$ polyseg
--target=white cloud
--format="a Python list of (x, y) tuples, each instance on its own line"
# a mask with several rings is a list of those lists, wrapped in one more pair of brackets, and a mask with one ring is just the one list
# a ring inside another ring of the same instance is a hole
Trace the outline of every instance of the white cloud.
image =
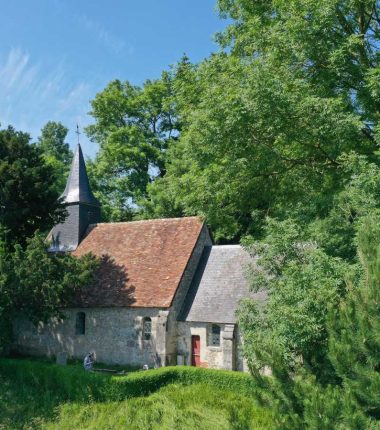
[(0, 68), (0, 76), (1, 86), (3, 87), (3, 91), (10, 91), (14, 89), (14, 87), (22, 89), (29, 83), (30, 84), (36, 74), (36, 67), (28, 68), (27, 67), (29, 60), (29, 55), (24, 53), (19, 49), (12, 49), (9, 53), (5, 63)]
[[(77, 123), (83, 128), (91, 121), (87, 114), (90, 108), (89, 101), (96, 93), (96, 84), (90, 81), (82, 82), (73, 82), (68, 69), (63, 62), (50, 70), (32, 59), (28, 53), (19, 48), (12, 48), (4, 59), (0, 57), (0, 121), (2, 128), (10, 124), (17, 129), (28, 132), (32, 135), (33, 139), (37, 138), (43, 125), (49, 120), (60, 121), (70, 129), (74, 130)], [(95, 155), (96, 148), (88, 142), (83, 134), (82, 139), (84, 143), (84, 151), (91, 156)], [(74, 145), (74, 135), (70, 132), (67, 140)]]
[(125, 41), (114, 34), (108, 30), (99, 22), (91, 18), (87, 14), (83, 14), (75, 16), (75, 21), (85, 29), (92, 35), (97, 38), (100, 43), (115, 54), (119, 54), (123, 52), (127, 47), (127, 51), (130, 56), (133, 52), (133, 46), (131, 45), (126, 46)]

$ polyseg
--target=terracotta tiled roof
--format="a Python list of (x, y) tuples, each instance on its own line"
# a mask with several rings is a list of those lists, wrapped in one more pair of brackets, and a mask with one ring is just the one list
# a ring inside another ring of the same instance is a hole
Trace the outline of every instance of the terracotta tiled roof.
[(197, 241), (203, 225), (202, 221), (196, 217), (163, 219), (115, 223), (103, 223), (90, 226), (90, 230), (73, 254), (79, 256), (89, 252), (101, 258), (101, 264), (96, 276), (95, 284), (83, 291), (77, 299), (76, 305), (84, 307), (110, 307), (114, 306), (153, 307), (169, 307), (174, 296), (184, 271)]

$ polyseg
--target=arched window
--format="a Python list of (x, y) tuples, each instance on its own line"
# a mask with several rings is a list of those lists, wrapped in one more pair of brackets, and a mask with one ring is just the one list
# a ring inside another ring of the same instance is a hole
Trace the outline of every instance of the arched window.
[(75, 331), (76, 335), (84, 335), (85, 333), (85, 317), (86, 317), (84, 312), (78, 312), (76, 315), (76, 320)]
[(214, 346), (220, 346), (220, 326), (215, 324), (213, 324), (211, 328), (211, 345)]
[(149, 340), (151, 339), (152, 327), (152, 322), (150, 317), (145, 317), (143, 321), (143, 340)]

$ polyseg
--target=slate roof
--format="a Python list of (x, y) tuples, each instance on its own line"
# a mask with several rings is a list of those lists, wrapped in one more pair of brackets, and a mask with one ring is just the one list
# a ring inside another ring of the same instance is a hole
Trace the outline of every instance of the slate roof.
[(74, 155), (68, 180), (64, 191), (61, 197), (65, 203), (79, 203), (77, 202), (85, 203), (96, 206), (100, 206), (100, 204), (93, 194), (90, 187), (85, 165), (84, 159), (80, 144), (78, 144)]
[(264, 302), (266, 298), (266, 292), (250, 293), (248, 283), (245, 274), (246, 268), (248, 264), (255, 264), (253, 260), (249, 255), (240, 245), (223, 245), (221, 246), (210, 246), (205, 248), (179, 318), (180, 321), (225, 323), (236, 323), (236, 318), (235, 313), (241, 299), (250, 297), (260, 302)]
[(163, 219), (130, 222), (110, 223), (102, 223), (91, 226), (88, 233), (73, 254), (78, 256), (91, 252), (97, 256), (102, 258), (96, 281), (92, 286), (84, 290), (78, 296), (75, 305), (82, 307), (121, 307), (125, 306), (140, 307), (155, 307), (166, 308), (170, 306), (203, 226), (202, 221), (196, 217)]

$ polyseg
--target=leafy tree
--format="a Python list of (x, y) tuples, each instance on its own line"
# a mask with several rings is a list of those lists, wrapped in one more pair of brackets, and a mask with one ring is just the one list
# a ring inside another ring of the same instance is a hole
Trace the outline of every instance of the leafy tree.
[(352, 152), (341, 157), (339, 161), (341, 165), (340, 169), (344, 171), (346, 178), (342, 180), (343, 188), (333, 196), (332, 202), (327, 215), (323, 217), (317, 218), (311, 221), (307, 228), (310, 233), (310, 237), (317, 242), (320, 247), (323, 248), (328, 255), (338, 256), (352, 262), (357, 258), (357, 240), (356, 236), (364, 218), (370, 213), (374, 213), (380, 209), (380, 169), (378, 159), (378, 153), (373, 154), (371, 162), (367, 157)]
[(61, 162), (65, 167), (68, 167), (72, 161), (73, 155), (72, 151), (70, 149), (69, 144), (65, 142), (66, 137), (69, 130), (59, 122), (50, 121), (41, 129), (41, 135), (38, 139), (38, 145), (46, 156), (53, 157), (57, 160)]
[(169, 145), (176, 137), (178, 131), (174, 107), (171, 98), (171, 80), (169, 74), (164, 73), (161, 79), (153, 81), (146, 81), (142, 87), (133, 86), (127, 81), (123, 83), (117, 80), (113, 81), (93, 99), (91, 115), (95, 118), (95, 124), (87, 127), (86, 131), (91, 139), (99, 144), (99, 152), (95, 160), (88, 165), (89, 173), (96, 194), (102, 202), (105, 220), (121, 220), (130, 219), (136, 211), (139, 200), (145, 196), (147, 185), (157, 176), (164, 176), (166, 152)]
[[(261, 339), (260, 332), (256, 332), (259, 345), (255, 349), (256, 358), (250, 361), (253, 373), (261, 392), (261, 401), (269, 405), (275, 412), (279, 429), (364, 429), (380, 429), (379, 387), (380, 381), (380, 342), (379, 338), (380, 320), (378, 309), (379, 298), (380, 260), (380, 216), (372, 214), (362, 219), (358, 237), (360, 264), (359, 270), (345, 273), (347, 296), (339, 301), (329, 300), (324, 304), (328, 311), (325, 315), (325, 341), (321, 349), (325, 351), (325, 365), (316, 367), (301, 355), (290, 367), (287, 358), (283, 353), (283, 345), (269, 339), (264, 345)], [(332, 280), (326, 277), (326, 270), (319, 272), (313, 269), (313, 279), (317, 280), (323, 292), (331, 288)], [(258, 328), (254, 312), (243, 315), (243, 323), (248, 330), (254, 326)], [(273, 371), (273, 378), (267, 378), (260, 373), (259, 369), (263, 364), (270, 365)], [(315, 357), (320, 356), (320, 349), (317, 344), (311, 354)], [(297, 299), (297, 304), (292, 311), (295, 316), (299, 307)], [(284, 319), (289, 320), (285, 305)], [(253, 342), (253, 337), (248, 336), (248, 343)], [(341, 273), (340, 284), (344, 277)], [(284, 323), (277, 323), (280, 328)], [(269, 328), (264, 327), (267, 333)]]
[(326, 322), (329, 305), (338, 303), (345, 292), (344, 276), (349, 270), (349, 265), (340, 259), (330, 257), (315, 243), (308, 241), (303, 227), (290, 219), (283, 221), (268, 219), (265, 228), (265, 243), (256, 243), (246, 238), (245, 243), (250, 252), (258, 257), (257, 262), (258, 268), (253, 268), (250, 277), (252, 288), (256, 291), (264, 288), (268, 293), (268, 299), (265, 306), (261, 307), (248, 300), (240, 310), (238, 317), (244, 333), (245, 353), (252, 371), (257, 372), (267, 367), (273, 368), (278, 357), (287, 368), (293, 371), (300, 365), (311, 367), (316, 374), (321, 373), (321, 368), (326, 374), (327, 335)]
[(8, 345), (12, 331), (11, 322), (13, 317), (23, 315), (36, 324), (41, 321), (46, 322), (52, 317), (61, 315), (60, 310), (71, 303), (76, 291), (90, 283), (98, 263), (96, 259), (89, 254), (80, 258), (74, 257), (69, 254), (51, 253), (47, 252), (48, 245), (45, 241), (44, 236), (38, 233), (28, 240), (25, 249), (17, 244), (12, 252), (7, 251), (3, 245), (0, 250), (0, 325), (2, 329), (0, 333), (0, 350)]
[(150, 186), (145, 209), (150, 216), (161, 216), (178, 212), (204, 215), (212, 228), (217, 240), (235, 240), (247, 233), (259, 236), (263, 219), (268, 215), (283, 218), (290, 216), (304, 221), (325, 217), (331, 207), (334, 194), (340, 191), (348, 173), (342, 168), (340, 158), (352, 150), (370, 157), (377, 150), (379, 106), (378, 76), (379, 60), (379, 3), (375, 1), (345, 1), (275, 0), (271, 1), (219, 0), (220, 13), (233, 21), (218, 38), (221, 46), (229, 51), (214, 55), (195, 67), (181, 63), (173, 85), (175, 100), (182, 126), (179, 145), (169, 148), (166, 177)]
[(55, 173), (56, 179), (56, 184), (55, 188), (58, 193), (62, 193), (64, 189), (73, 155), (68, 143), (65, 142), (68, 131), (68, 129), (59, 122), (50, 121), (41, 129), (41, 135), (38, 139), (37, 145), (42, 151), (46, 163), (52, 167)]
[(231, 48), (234, 54), (241, 58), (250, 59), (258, 57), (263, 61), (279, 65), (284, 65), (293, 72), (295, 76), (312, 84), (315, 94), (324, 97), (342, 97), (347, 105), (348, 110), (357, 112), (363, 120), (362, 133), (369, 142), (375, 145), (379, 106), (378, 89), (379, 57), (380, 21), (378, 0), (323, 0), (316, 2), (308, 0), (275, 0), (250, 2), (250, 0), (218, 0), (219, 8), (222, 15), (232, 18), (233, 22), (219, 38), (220, 43)]
[(333, 193), (339, 186), (340, 171), (337, 159), (345, 151), (366, 146), (361, 133), (361, 124), (357, 115), (347, 112), (346, 102), (339, 97), (333, 98), (315, 96), (311, 85), (303, 80), (295, 78), (292, 72), (285, 67), (264, 63), (259, 59), (248, 64), (235, 57), (222, 54), (211, 57), (200, 65), (194, 73), (195, 77), (191, 82), (180, 74), (173, 88), (190, 85), (187, 91), (177, 92), (179, 112), (183, 126), (179, 143), (169, 149), (166, 176), (150, 187), (150, 201), (159, 205), (147, 205), (152, 215), (161, 215), (163, 211), (158, 202), (166, 189), (166, 200), (174, 201), (168, 208), (182, 207), (185, 214), (199, 214), (205, 216), (215, 233), (217, 239), (236, 239), (247, 233), (256, 234), (264, 217), (269, 213), (284, 216), (284, 211), (298, 211), (300, 217), (311, 217), (326, 210)]
[(25, 244), (26, 238), (32, 236), (36, 230), (47, 231), (56, 223), (63, 219), (66, 213), (65, 209), (57, 200), (58, 196), (55, 189), (55, 178), (53, 168), (45, 163), (40, 149), (36, 146), (29, 143), (30, 137), (26, 133), (15, 131), (11, 126), (4, 130), (0, 130), (0, 222), (8, 244), (15, 243)]

